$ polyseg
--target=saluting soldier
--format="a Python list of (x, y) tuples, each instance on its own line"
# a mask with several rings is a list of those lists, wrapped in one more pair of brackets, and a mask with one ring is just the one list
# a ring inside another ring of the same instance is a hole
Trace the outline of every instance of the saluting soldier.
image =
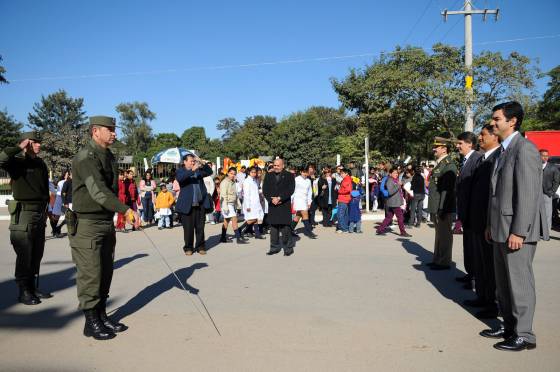
[(46, 217), (46, 209), (49, 198), (48, 173), (47, 167), (44, 161), (38, 157), (41, 147), (41, 139), (38, 132), (24, 132), (20, 139), (19, 145), (5, 148), (0, 154), (0, 167), (8, 172), (10, 176), (14, 200), (8, 201), (8, 207), (11, 219), (9, 227), (11, 243), (17, 255), (15, 273), (15, 280), (19, 288), (19, 302), (28, 305), (35, 305), (41, 303), (40, 299), (53, 297), (50, 293), (38, 291), (38, 282), (40, 263), (44, 252)]
[(433, 151), (435, 155), (437, 164), (434, 168), (430, 177), (428, 212), (434, 215), (435, 231), (435, 237), (433, 261), (428, 264), (432, 270), (444, 270), (449, 269), (452, 261), (452, 243), (453, 245), (452, 224), (453, 216), (456, 210), (456, 206), (455, 185), (457, 173), (457, 167), (449, 152), (451, 141), (445, 141), (441, 139), (436, 139), (433, 144)]
[(115, 159), (109, 147), (116, 139), (114, 118), (105, 116), (90, 117), (90, 128), (91, 140), (74, 158), (72, 163), (73, 175), (73, 211), (69, 211), (66, 215), (73, 260), (77, 268), (77, 290), (80, 309), (84, 311), (85, 318), (84, 335), (99, 340), (111, 339), (119, 332), (125, 331), (127, 328), (124, 324), (112, 321), (106, 314), (106, 305), (113, 273), (114, 251), (116, 239), (113, 217), (116, 212), (124, 214), (128, 222), (138, 227), (139, 215), (118, 199), (118, 171)]

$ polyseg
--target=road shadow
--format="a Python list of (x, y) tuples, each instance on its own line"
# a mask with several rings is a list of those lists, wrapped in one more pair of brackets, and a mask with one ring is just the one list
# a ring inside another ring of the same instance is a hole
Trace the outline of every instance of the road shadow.
[[(174, 275), (170, 273), (169, 275), (143, 289), (126, 303), (110, 313), (113, 319), (120, 320), (140, 310), (156, 298), (165, 292), (175, 288), (183, 291)], [(190, 293), (194, 294), (198, 294), (199, 290), (189, 285), (187, 281), (193, 274), (196, 270), (204, 268), (209, 265), (205, 263), (196, 263), (191, 266), (177, 270), (176, 269), (175, 273), (181, 282)], [(184, 293), (179, 293), (180, 296), (189, 295)]]
[[(444, 297), (452, 301), (462, 308), (468, 313), (475, 318), (475, 313), (481, 309), (474, 308), (463, 305), (463, 301), (467, 299), (472, 299), (475, 297), (473, 293), (462, 288), (463, 283), (458, 283), (454, 278), (465, 275), (464, 271), (457, 269), (453, 264), (450, 270), (435, 271), (426, 266), (426, 263), (432, 262), (433, 253), (427, 250), (418, 244), (407, 239), (397, 239), (408, 253), (415, 256), (419, 264), (411, 265), (417, 270), (423, 272), (427, 281), (431, 283), (436, 290)], [(494, 328), (498, 327), (500, 323), (497, 319), (478, 319), (490, 328)]]
[[(27, 306), (18, 303), (17, 298), (19, 292), (14, 280), (0, 282), (0, 319), (0, 328), (33, 329), (55, 329), (64, 327), (71, 321), (77, 317), (81, 316), (81, 312), (74, 311), (70, 313), (65, 313), (63, 307), (59, 306), (49, 306), (57, 299), (44, 299), (40, 305)], [(76, 282), (75, 278), (76, 270), (75, 265), (73, 267), (40, 276), (40, 288), (46, 291), (51, 292), (55, 293), (75, 286)], [(114, 264), (114, 269), (118, 269), (137, 259), (148, 256), (148, 254), (136, 254), (136, 255), (117, 260)], [(11, 309), (17, 306), (25, 307), (26, 313), (17, 313)]]

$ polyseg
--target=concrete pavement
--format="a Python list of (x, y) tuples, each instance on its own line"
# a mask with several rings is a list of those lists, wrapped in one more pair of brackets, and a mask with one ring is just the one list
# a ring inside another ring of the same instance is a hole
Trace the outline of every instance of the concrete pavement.
[[(453, 256), (457, 269), (434, 273), (421, 264), (431, 259), (434, 230), (426, 226), (411, 231), (413, 238), (403, 239), (393, 234), (382, 237), (373, 235), (373, 222), (364, 222), (364, 234), (336, 234), (333, 229), (317, 228), (318, 240), (309, 240), (302, 236), (292, 257), (266, 256), (269, 241), (251, 241), (248, 245), (217, 244), (220, 226), (206, 225), (210, 248), (207, 255), (187, 257), (182, 252), (182, 228), (159, 231), (153, 227), (145, 230), (191, 293), (187, 295), (179, 286), (142, 232), (119, 234), (115, 257), (116, 262), (109, 309), (131, 328), (110, 341), (99, 342), (82, 336), (83, 318), (77, 307), (75, 272), (67, 239), (48, 239), (42, 267), (42, 286), (56, 296), (32, 307), (18, 304), (13, 275), (15, 255), (9, 243), (8, 222), (0, 222), (0, 367), (1, 371), (186, 371), (371, 371), (378, 370), (409, 371), (432, 371), (448, 369), (463, 371), (560, 370), (560, 290), (560, 233), (554, 232), (552, 241), (539, 243), (534, 265), (537, 289), (537, 308), (535, 322), (538, 346), (535, 351), (516, 353), (498, 352), (491, 347), (494, 341), (480, 337), (477, 333), (488, 326), (471, 315), (476, 310), (463, 307), (460, 302), (475, 295), (453, 280), (462, 273), (462, 237), (456, 234)], [(202, 304), (194, 293), (198, 293), (212, 315), (223, 336), (219, 337), (204, 313)]]

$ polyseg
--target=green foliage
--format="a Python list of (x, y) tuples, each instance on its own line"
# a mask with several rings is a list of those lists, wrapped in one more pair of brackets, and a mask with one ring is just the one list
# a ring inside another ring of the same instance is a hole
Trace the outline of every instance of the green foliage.
[(40, 103), (35, 103), (33, 107), (33, 112), (28, 115), (28, 120), (31, 127), (41, 133), (42, 137), (42, 156), (50, 170), (56, 175), (60, 174), (64, 171), (71, 168), (71, 161), (75, 154), (86, 144), (89, 139), (87, 132), (88, 127), (83, 109), (83, 98), (70, 98), (64, 90), (60, 90), (46, 97), (42, 96)]
[(540, 121), (544, 122), (543, 128), (550, 129), (560, 130), (560, 65), (558, 65), (549, 72), (547, 74), (551, 79), (548, 84), (548, 90), (544, 93), (543, 99), (538, 108), (537, 116)]
[(239, 122), (234, 118), (228, 117), (229, 118), (220, 119), (216, 127), (218, 130), (226, 132), (222, 135), (222, 140), (226, 141), (234, 136), (236, 132), (238, 132), (241, 128), (241, 126)]
[(345, 126), (345, 116), (338, 110), (322, 107), (313, 107), (303, 112), (296, 112), (282, 119), (273, 131), (273, 137), (272, 145), (273, 155), (282, 156), (290, 165), (303, 166), (311, 162), (319, 165), (334, 164), (336, 160), (336, 155), (337, 151), (335, 137), (340, 133), (337, 131)]
[(16, 146), (19, 140), (19, 139), (23, 125), (19, 122), (12, 116), (8, 114), (7, 110), (3, 110), (5, 111), (0, 111), (0, 150), (10, 146)]
[[(465, 69), (463, 65), (463, 49), (437, 43), (430, 54), (417, 47), (398, 48), (362, 70), (353, 69), (345, 79), (339, 81), (333, 78), (332, 83), (344, 108), (357, 114), (359, 126), (368, 128), (371, 148), (391, 156), (410, 154), (425, 156), (429, 155), (429, 144), (435, 135), (446, 132), (456, 135), (462, 131), (464, 120), (464, 108), (467, 101), (464, 85)], [(475, 79), (472, 102), (475, 112), (475, 119), (480, 126), (487, 117), (491, 108), (496, 102), (514, 98), (529, 101), (537, 71), (530, 68), (530, 59), (515, 52), (505, 58), (499, 53), (484, 52), (473, 58), (473, 72)], [(351, 146), (352, 140), (342, 139), (337, 143), (344, 148)]]
[(122, 140), (127, 146), (130, 154), (134, 156), (135, 160), (139, 160), (146, 156), (153, 138), (150, 122), (156, 118), (156, 114), (150, 110), (147, 103), (143, 102), (134, 102), (132, 103), (122, 103), (116, 106), (116, 110), (119, 114), (119, 125), (123, 136)]
[(189, 149), (195, 150), (200, 156), (206, 151), (208, 140), (207, 136), (206, 138), (205, 128), (201, 126), (193, 126), (184, 131), (181, 136), (181, 143), (184, 148)]
[(272, 149), (271, 146), (273, 139), (271, 135), (272, 131), (277, 125), (277, 121), (275, 117), (270, 116), (256, 115), (245, 119), (242, 127), (234, 132), (234, 134), (224, 142), (224, 149), (226, 153), (236, 159), (248, 159), (264, 155), (269, 155)]
[[(5, 83), (3, 84), (7, 84), (8, 82), (4, 75), (5, 75), (6, 71), (4, 67), (1, 64), (0, 67), (0, 84)], [(0, 54), (0, 62), (2, 62), (2, 57)]]

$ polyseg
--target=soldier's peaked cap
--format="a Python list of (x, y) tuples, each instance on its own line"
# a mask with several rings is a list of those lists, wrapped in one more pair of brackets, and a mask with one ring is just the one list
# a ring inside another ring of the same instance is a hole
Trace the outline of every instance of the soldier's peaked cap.
[(90, 124), (90, 126), (94, 126), (94, 125), (107, 127), (114, 128), (116, 127), (116, 122), (115, 118), (107, 116), (92, 116), (89, 118)]
[(39, 132), (37, 131), (28, 131), (30, 132), (25, 132), (21, 134), (20, 138), (20, 142), (26, 140), (24, 139), (29, 139), (37, 142), (41, 142), (41, 136)]

